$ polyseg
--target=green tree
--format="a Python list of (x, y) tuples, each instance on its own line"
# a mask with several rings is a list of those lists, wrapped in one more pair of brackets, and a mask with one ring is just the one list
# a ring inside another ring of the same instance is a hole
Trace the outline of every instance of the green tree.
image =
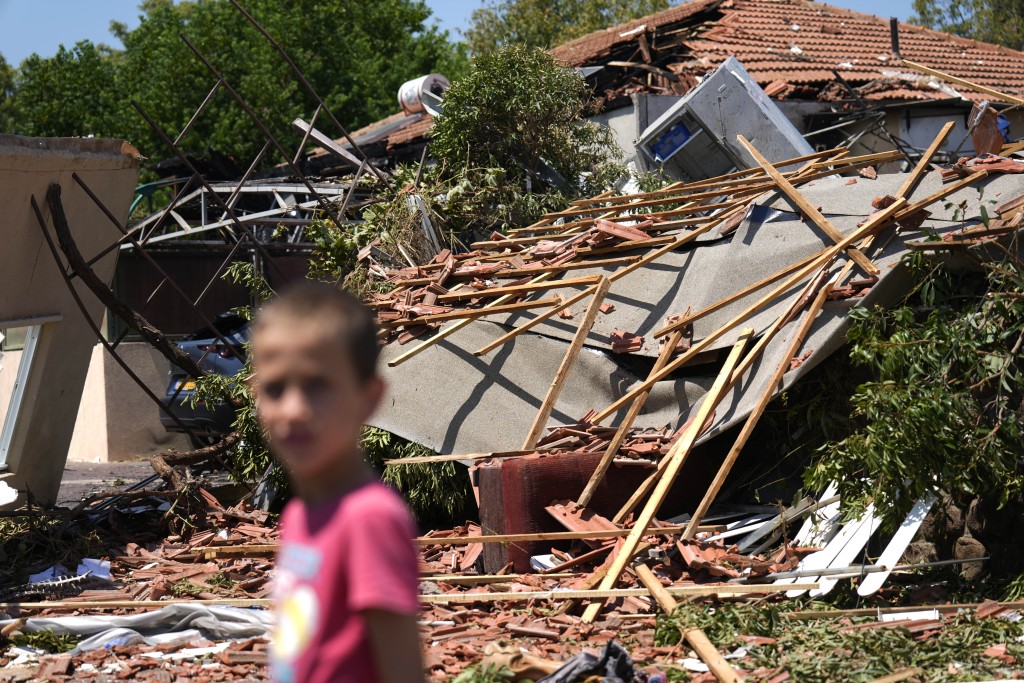
[(471, 53), (477, 55), (492, 51), (503, 45), (519, 44), (546, 49), (580, 36), (662, 10), (671, 5), (670, 0), (491, 0), (487, 5), (473, 11), (470, 26), (465, 33)]
[(0, 133), (10, 133), (15, 132), (15, 126), (14, 95), (16, 72), (8, 63), (0, 53)]
[(861, 510), (872, 500), (889, 522), (898, 524), (915, 500), (925, 493), (939, 489), (964, 500), (983, 494), (1002, 503), (1019, 498), (1024, 489), (1021, 455), (1024, 450), (1024, 373), (1020, 353), (1024, 340), (1024, 262), (1008, 251), (1001, 255), (993, 246), (988, 259), (979, 261), (980, 271), (957, 272), (926, 258), (923, 252), (913, 252), (904, 261), (920, 282), (912, 296), (892, 310), (856, 308), (850, 312), (850, 357), (855, 365), (869, 370), (874, 378), (858, 386), (851, 397), (855, 429), (845, 438), (826, 444), (804, 478), (813, 490), (822, 490), (830, 482), (838, 482), (844, 506), (853, 511)]
[(609, 129), (585, 120), (589, 90), (582, 76), (561, 67), (550, 55), (538, 49), (519, 46), (510, 46), (476, 56), (471, 71), (465, 78), (455, 82), (446, 94), (444, 112), (434, 126), (431, 147), (434, 156), (450, 169), (475, 168), (501, 168), (509, 179), (541, 184), (537, 189), (551, 186), (549, 167), (565, 180), (568, 194), (588, 195), (606, 188), (623, 170), (615, 161), (620, 154)]
[[(20, 131), (43, 135), (96, 134), (127, 138), (149, 159), (164, 159), (171, 153), (130, 104), (134, 100), (173, 137), (185, 126), (216, 80), (178, 36), (183, 33), (220, 70), (285, 146), (295, 147), (302, 137), (290, 125), (297, 116), (309, 120), (316, 106), (302, 89), (285, 62), (227, 0), (145, 0), (140, 7), (139, 25), (132, 29), (114, 21), (110, 30), (125, 46), (118, 53), (84, 42), (49, 59), (33, 55), (22, 66), (16, 89)], [(352, 130), (397, 111), (397, 91), (402, 82), (435, 71), (456, 79), (469, 64), (463, 49), (450, 42), (447, 33), (427, 24), (431, 12), (421, 0), (383, 0), (366, 4), (341, 0), (248, 0), (244, 5), (285, 48), (342, 123)], [(236, 158), (244, 168), (263, 145), (264, 135), (223, 88), (182, 142), (187, 152), (202, 156), (210, 147)], [(341, 136), (323, 117), (317, 126), (331, 136)], [(264, 164), (283, 162), (272, 150)]]
[(914, 0), (914, 8), (917, 14), (910, 19), (914, 23), (963, 37), (997, 44), (1018, 50), (1024, 49), (1024, 0)]
[[(467, 61), (449, 41), (447, 33), (426, 25), (430, 12), (422, 2), (407, 0), (384, 0), (372, 3), (354, 3), (343, 0), (293, 0), (284, 4), (278, 0), (251, 0), (245, 6), (285, 48), (326, 103), (345, 125), (351, 130), (395, 112), (398, 87), (404, 81), (436, 70), (456, 78)], [(113, 27), (126, 46), (119, 76), (122, 92), (129, 93), (154, 119), (175, 132), (183, 127), (215, 81), (178, 36), (184, 33), (225, 76), (277, 136), (294, 147), (301, 137), (289, 125), (295, 117), (310, 118), (315, 106), (281, 58), (226, 0), (211, 0), (173, 4), (167, 0), (152, 0), (144, 5), (140, 25), (131, 31)], [(220, 93), (185, 141), (188, 150), (202, 154), (207, 146), (237, 157), (243, 166), (260, 150), (264, 136), (225, 91)], [(149, 156), (168, 153), (138, 116), (125, 118), (131, 138)], [(333, 136), (341, 135), (322, 118), (317, 125)]]
[(14, 103), (17, 115), (14, 127), (18, 133), (35, 136), (118, 136), (120, 128), (116, 114), (116, 72), (110, 49), (82, 40), (69, 50), (62, 45), (55, 56), (46, 59), (34, 54), (22, 62), (15, 81)]

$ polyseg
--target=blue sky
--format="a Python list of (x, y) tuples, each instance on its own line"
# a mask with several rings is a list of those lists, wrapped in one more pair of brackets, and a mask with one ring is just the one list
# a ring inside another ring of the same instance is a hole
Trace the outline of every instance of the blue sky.
[[(109, 22), (116, 19), (132, 26), (137, 23), (138, 0), (0, 0), (0, 52), (9, 63), (16, 64), (33, 52), (46, 56), (53, 55), (61, 44), (70, 46), (83, 39), (119, 46), (109, 34)], [(482, 5), (481, 0), (426, 0), (439, 24), (454, 33), (466, 26), (473, 9)], [(904, 20), (913, 13), (911, 0), (831, 0), (831, 4), (881, 16), (897, 16)]]

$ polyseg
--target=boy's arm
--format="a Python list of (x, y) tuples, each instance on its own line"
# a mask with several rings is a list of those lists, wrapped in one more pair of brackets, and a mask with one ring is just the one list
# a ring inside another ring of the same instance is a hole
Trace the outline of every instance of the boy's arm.
[(368, 636), (376, 664), (382, 683), (421, 683), (425, 680), (422, 661), (420, 633), (415, 615), (404, 615), (377, 609), (368, 609), (363, 612)]

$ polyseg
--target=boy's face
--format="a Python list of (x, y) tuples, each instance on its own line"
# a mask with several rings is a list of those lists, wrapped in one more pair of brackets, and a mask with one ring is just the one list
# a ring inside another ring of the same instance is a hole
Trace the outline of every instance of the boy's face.
[(375, 410), (383, 393), (383, 383), (378, 377), (363, 382), (354, 370), (353, 362), (344, 348), (316, 324), (286, 324), (279, 319), (260, 329), (253, 340), (254, 390), (258, 414), (268, 433), (272, 449), (299, 484), (348, 470), (359, 456), (357, 446), (363, 426)]

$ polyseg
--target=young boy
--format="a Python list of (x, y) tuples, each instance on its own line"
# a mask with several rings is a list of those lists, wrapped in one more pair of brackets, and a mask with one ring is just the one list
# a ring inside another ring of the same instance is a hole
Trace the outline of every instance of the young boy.
[(376, 370), (378, 351), (374, 323), (368, 311), (353, 297), (329, 286), (306, 283), (290, 288), (258, 313), (252, 327), (253, 388), (258, 412), (273, 451), (289, 473), (296, 497), (287, 505), (281, 519), (282, 537), (277, 566), (277, 625), (271, 663), (272, 677), (279, 683), (422, 683), (423, 675), (418, 627), (418, 569), (412, 520), (402, 500), (379, 482), (357, 446), (362, 428), (381, 400), (385, 387)]

